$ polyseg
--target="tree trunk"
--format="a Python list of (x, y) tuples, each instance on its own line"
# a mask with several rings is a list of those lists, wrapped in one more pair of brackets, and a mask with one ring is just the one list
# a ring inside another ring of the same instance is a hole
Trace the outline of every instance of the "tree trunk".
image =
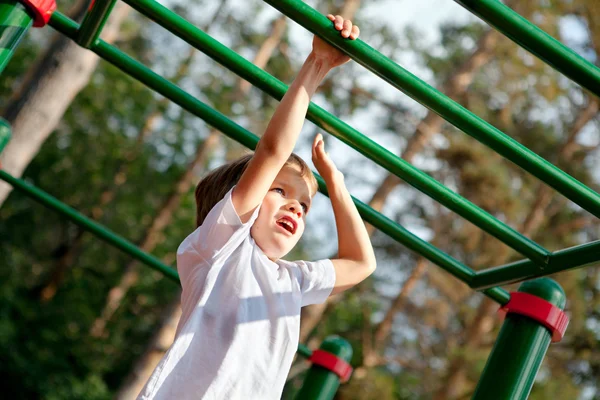
[[(253, 63), (260, 68), (264, 68), (268, 62), (276, 48), (279, 46), (282, 37), (285, 32), (287, 24), (286, 23), (286, 16), (284, 15), (275, 20), (272, 26), (271, 35), (263, 42), (254, 59)], [(238, 88), (240, 93), (244, 94), (248, 93), (251, 87), (250, 82), (241, 79)]]
[[(92, 52), (82, 48), (63, 35), (57, 35), (47, 50), (29, 70), (22, 86), (11, 99), (4, 112), (4, 118), (11, 124), (13, 137), (0, 156), (0, 161), (5, 171), (19, 178), (27, 166), (37, 153), (44, 142), (55, 128), (72, 100), (87, 84), (100, 59)], [(120, 26), (130, 9), (127, 5), (120, 3), (115, 6), (110, 18), (104, 27), (102, 38), (110, 43), (117, 37)], [(0, 207), (12, 189), (6, 182), (0, 182)]]
[[(171, 221), (173, 213), (179, 205), (182, 196), (186, 193), (193, 182), (194, 178), (194, 171), (197, 166), (203, 164), (207, 156), (219, 141), (219, 132), (213, 131), (198, 148), (195, 158), (189, 165), (176, 184), (173, 191), (163, 204), (147, 231), (140, 245), (141, 249), (146, 252), (151, 252), (155, 247), (162, 231)], [(127, 266), (118, 284), (110, 290), (106, 304), (100, 316), (94, 321), (91, 331), (91, 335), (95, 337), (102, 337), (106, 333), (105, 329), (107, 321), (110, 319), (119, 306), (123, 298), (127, 292), (137, 281), (139, 277), (139, 265), (137, 261), (132, 261)]]
[[(483, 300), (477, 311), (475, 318), (471, 322), (465, 336), (465, 342), (463, 350), (475, 347), (479, 345), (482, 338), (493, 329), (495, 321), (495, 312), (498, 307), (496, 303), (486, 297)], [(459, 399), (464, 393), (467, 382), (467, 370), (465, 357), (461, 351), (461, 354), (454, 358), (448, 369), (448, 376), (443, 387), (438, 392), (434, 398), (435, 400), (454, 399)]]
[[(399, 293), (386, 313), (382, 321), (377, 326), (374, 333), (374, 352), (381, 350), (392, 328), (394, 316), (403, 308), (408, 296), (412, 291), (425, 271), (428, 263), (424, 258), (419, 258), (415, 267), (412, 271), (408, 279), (404, 283)], [(368, 366), (367, 361), (364, 365)]]
[(138, 360), (116, 395), (116, 400), (133, 400), (140, 393), (152, 372), (160, 360), (171, 345), (174, 339), (178, 322), (182, 313), (178, 296), (175, 301), (169, 305), (162, 320), (161, 327), (154, 336), (145, 352)]

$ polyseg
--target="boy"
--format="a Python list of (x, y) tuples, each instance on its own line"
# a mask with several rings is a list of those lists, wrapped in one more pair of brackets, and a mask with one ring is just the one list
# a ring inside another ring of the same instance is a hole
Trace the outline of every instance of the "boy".
[[(312, 156), (316, 168), (327, 184), (336, 220), (339, 250), (338, 258), (313, 262), (281, 260), (296, 244), (304, 232), (305, 217), (318, 186), (307, 165), (292, 152), (302, 127), (311, 96), (329, 70), (350, 60), (342, 53), (315, 36), (312, 51), (275, 112), (253, 155), (244, 157), (213, 171), (199, 183), (196, 192), (198, 228), (179, 246), (177, 263), (182, 285), (182, 314), (173, 345), (157, 367), (141, 394), (139, 399), (279, 399), (298, 344), (300, 312), (302, 306), (323, 302), (331, 294), (338, 293), (362, 281), (375, 270), (375, 258), (367, 232), (344, 184), (343, 177), (325, 151), (322, 136), (318, 134), (313, 141)], [(357, 26), (339, 16), (327, 15), (343, 37), (354, 40), (360, 34)]]

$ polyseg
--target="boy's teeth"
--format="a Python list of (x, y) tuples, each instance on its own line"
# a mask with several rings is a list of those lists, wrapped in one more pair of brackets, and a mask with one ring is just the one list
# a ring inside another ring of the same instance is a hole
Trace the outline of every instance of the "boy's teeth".
[(288, 229), (291, 233), (293, 230), (293, 225), (288, 221), (284, 219), (280, 220), (279, 219), (279, 223), (283, 225), (288, 228), (290, 229)]

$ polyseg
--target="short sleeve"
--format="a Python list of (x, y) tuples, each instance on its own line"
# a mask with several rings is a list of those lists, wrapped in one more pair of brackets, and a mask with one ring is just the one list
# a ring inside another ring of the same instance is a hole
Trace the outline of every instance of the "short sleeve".
[(313, 304), (319, 304), (325, 302), (328, 297), (331, 293), (334, 287), (336, 278), (335, 274), (335, 270), (330, 259), (325, 259), (313, 262), (305, 261), (293, 261), (299, 271), (300, 279), (300, 285), (302, 296), (301, 307)]
[(250, 233), (251, 228), (259, 213), (260, 204), (246, 223), (242, 223), (234, 207), (232, 200), (233, 187), (211, 210), (200, 227), (199, 227), (182, 242), (177, 251), (177, 264), (182, 284), (193, 267), (200, 266), (204, 264), (212, 265), (213, 261), (218, 258), (232, 253)]

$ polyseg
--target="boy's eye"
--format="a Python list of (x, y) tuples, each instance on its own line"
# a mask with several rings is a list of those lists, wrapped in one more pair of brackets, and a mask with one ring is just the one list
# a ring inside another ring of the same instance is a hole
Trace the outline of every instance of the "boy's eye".
[(282, 195), (285, 195), (285, 193), (283, 189), (281, 188), (275, 188), (272, 190)]
[(307, 213), (308, 209), (307, 205), (305, 203), (301, 203), (301, 206), (304, 213), (305, 214)]

